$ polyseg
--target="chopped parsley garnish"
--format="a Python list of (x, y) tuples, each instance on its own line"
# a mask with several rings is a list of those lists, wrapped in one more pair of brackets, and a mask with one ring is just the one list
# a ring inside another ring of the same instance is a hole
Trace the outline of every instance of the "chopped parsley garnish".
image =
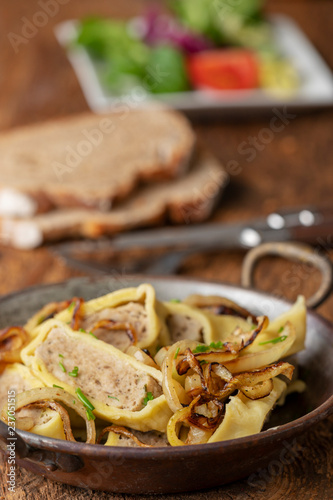
[(200, 363), (200, 365), (208, 364), (209, 363), (205, 360), (201, 360)]
[(221, 341), (219, 341), (215, 343), (213, 342), (208, 345), (198, 345), (193, 351), (194, 354), (199, 353), (203, 353), (207, 352), (212, 349), (221, 349), (225, 346), (224, 345)]
[(177, 348), (179, 349), (177, 349), (175, 354), (174, 359), (177, 359), (180, 349), (180, 347)]
[(86, 333), (86, 330), (82, 328), (79, 328), (79, 332)]
[(221, 341), (219, 341), (216, 343), (212, 342), (209, 346), (214, 349), (221, 349), (225, 346), (224, 345)]
[(210, 350), (209, 346), (203, 345), (198, 345), (193, 351), (194, 354), (199, 353), (204, 353)]
[(93, 410), (91, 410), (88, 408), (86, 408), (86, 413), (88, 420), (88, 421), (93, 420), (97, 419), (96, 418), (92, 411)]
[(149, 403), (147, 402), (154, 399), (154, 398), (153, 394), (151, 392), (147, 392), (147, 385), (144, 386), (146, 392), (146, 396), (143, 401), (143, 405), (145, 406)]
[(79, 368), (76, 365), (73, 370), (70, 372), (68, 372), (68, 375), (73, 377), (77, 377), (78, 375)]
[(182, 300), (178, 299), (174, 298), (176, 299), (171, 299), (170, 302), (173, 303), (181, 303), (181, 301)]
[(65, 357), (61, 354), (57, 355), (61, 358), (63, 358)]
[(279, 337), (274, 338), (274, 339), (259, 343), (259, 345), (273, 344), (277, 344), (277, 343), (285, 341), (288, 337), (289, 336), (284, 335)]
[(61, 369), (65, 374), (67, 371), (62, 362), (59, 362), (59, 365)]
[(89, 334), (90, 335), (97, 339), (97, 337), (94, 333), (90, 331)]
[(281, 333), (284, 329), (284, 328), (282, 325), (278, 331), (278, 333)]
[(64, 388), (58, 385), (54, 384), (53, 385), (54, 388), (58, 388), (62, 389)]
[(145, 406), (147, 405), (149, 401), (153, 400), (154, 398), (153, 394), (151, 392), (147, 392), (146, 395), (146, 396), (143, 401), (143, 405)]
[(76, 404), (76, 402), (77, 401), (73, 400), (73, 404)]
[(83, 403), (85, 407), (92, 411), (95, 409), (95, 408), (92, 403), (88, 400), (86, 396), (85, 396), (80, 388), (77, 388), (76, 391), (75, 391), (78, 396), (78, 399)]
[(116, 397), (108, 395), (108, 398), (114, 399), (118, 401), (121, 401)]
[(70, 305), (69, 305), (67, 309), (69, 310), (67, 311), (72, 311), (72, 310), (75, 306), (75, 301), (72, 301)]

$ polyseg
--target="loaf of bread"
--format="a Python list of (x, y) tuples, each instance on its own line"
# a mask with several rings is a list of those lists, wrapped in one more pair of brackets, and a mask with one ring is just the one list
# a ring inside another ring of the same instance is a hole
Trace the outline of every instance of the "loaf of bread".
[(134, 228), (157, 225), (167, 221), (181, 224), (204, 221), (210, 216), (227, 182), (228, 176), (219, 162), (211, 154), (200, 150), (192, 161), (190, 169), (186, 174), (180, 178), (146, 186), (139, 189), (126, 200), (120, 203), (108, 212), (78, 208), (59, 209), (25, 219), (9, 217), (0, 217), (0, 237), (2, 242), (18, 248), (34, 248), (47, 241), (55, 241), (66, 238), (81, 237), (96, 238), (106, 235), (112, 235), (116, 233)]
[(25, 127), (1, 134), (0, 139), (0, 216), (28, 217), (57, 208), (77, 207), (108, 211), (114, 203), (127, 197), (133, 192), (140, 182), (161, 181), (174, 179), (186, 173), (194, 149), (195, 135), (188, 120), (178, 112), (158, 107), (150, 109), (118, 112), (99, 115), (89, 113)]

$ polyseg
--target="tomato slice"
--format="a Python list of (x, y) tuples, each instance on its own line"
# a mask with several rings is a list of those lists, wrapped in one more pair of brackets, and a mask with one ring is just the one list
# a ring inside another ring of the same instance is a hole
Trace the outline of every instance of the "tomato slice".
[(249, 89), (259, 87), (259, 63), (256, 55), (252, 51), (240, 49), (225, 49), (221, 50), (206, 51), (188, 56), (187, 65), (188, 74), (192, 84), (195, 88), (204, 89), (226, 90)]

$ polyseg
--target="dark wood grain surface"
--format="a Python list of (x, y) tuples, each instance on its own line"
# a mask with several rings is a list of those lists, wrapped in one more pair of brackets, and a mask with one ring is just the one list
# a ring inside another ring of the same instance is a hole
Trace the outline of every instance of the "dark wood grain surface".
[[(200, 137), (229, 169), (231, 181), (214, 219), (223, 221), (242, 220), (283, 207), (325, 203), (332, 204), (333, 173), (332, 140), (333, 109), (325, 109), (302, 113), (288, 118), (289, 123), (266, 144), (261, 144), (253, 159), (249, 161), (249, 155), (240, 154), (241, 144), (264, 136), (262, 130), (268, 127), (273, 111), (264, 116), (232, 119), (216, 119), (212, 122), (196, 122), (195, 127)], [(0, 3), (1, 48), (0, 53), (0, 129), (4, 130), (16, 126), (84, 111), (87, 106), (77, 81), (63, 51), (58, 46), (53, 33), (53, 26), (62, 20), (95, 13), (125, 17), (138, 13), (146, 3), (142, 0), (71, 0), (59, 2), (59, 11), (25, 43), (21, 44), (16, 54), (7, 38), (9, 33), (21, 34), (24, 18), (31, 20), (40, 7), (36, 0), (13, 0)], [(278, 475), (271, 474), (268, 469), (260, 472), (259, 481), (251, 485), (247, 479), (212, 491), (175, 496), (171, 498), (202, 499), (283, 499), (287, 498), (328, 499), (333, 498), (333, 419), (322, 423), (302, 438), (304, 453), (291, 464), (285, 466)], [(61, 281), (80, 273), (69, 268), (47, 248), (24, 252), (0, 247), (0, 293), (4, 294), (35, 284)], [(333, 64), (332, 34), (333, 3), (327, 0), (307, 1), (285, 1), (268, 2), (268, 10), (286, 13), (296, 20), (332, 68)], [(264, 260), (257, 274), (257, 287), (293, 299), (299, 293), (311, 294), (319, 283), (317, 274), (278, 260)], [(191, 256), (183, 265), (181, 274), (208, 278), (231, 283), (239, 283), (243, 252), (221, 252)], [(78, 489), (51, 482), (22, 470), (18, 473), (15, 499), (70, 499), (125, 498), (125, 495), (112, 495)], [(318, 311), (329, 320), (333, 320), (333, 296)], [(2, 482), (0, 498), (11, 498)], [(1, 462), (1, 473), (6, 474), (5, 464)], [(327, 250), (328, 255), (333, 259), (333, 251)], [(329, 244), (329, 238), (320, 245)], [(236, 163), (239, 168), (231, 170)]]

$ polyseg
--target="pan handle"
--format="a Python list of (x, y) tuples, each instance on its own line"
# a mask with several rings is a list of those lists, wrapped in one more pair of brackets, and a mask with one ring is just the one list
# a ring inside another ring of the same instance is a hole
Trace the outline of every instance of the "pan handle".
[[(54, 471), (58, 470), (69, 473), (82, 469), (84, 465), (83, 461), (80, 457), (73, 454), (63, 453), (38, 447), (38, 443), (36, 447), (29, 445), (20, 434), (11, 428), (8, 427), (4, 422), (0, 420), (0, 449), (6, 456), (10, 449), (8, 445), (14, 446), (14, 451), (15, 459), (25, 459), (37, 464), (40, 467), (48, 471)], [(33, 435), (37, 442), (39, 437), (39, 436)]]
[(14, 430), (9, 428), (4, 422), (0, 420), (0, 446), (4, 452), (6, 452), (8, 444), (15, 441), (15, 453), (18, 458), (24, 458), (28, 456), (30, 452), (29, 445), (25, 443), (25, 442)]
[(258, 246), (250, 250), (245, 257), (242, 268), (241, 282), (242, 286), (254, 288), (254, 272), (257, 264), (264, 256), (273, 255), (283, 257), (289, 260), (304, 264), (304, 263), (312, 265), (321, 272), (322, 280), (319, 289), (307, 301), (307, 306), (314, 309), (324, 302), (329, 295), (332, 289), (333, 277), (332, 264), (326, 257), (319, 255), (317, 251), (308, 245), (288, 242), (269, 242)]

